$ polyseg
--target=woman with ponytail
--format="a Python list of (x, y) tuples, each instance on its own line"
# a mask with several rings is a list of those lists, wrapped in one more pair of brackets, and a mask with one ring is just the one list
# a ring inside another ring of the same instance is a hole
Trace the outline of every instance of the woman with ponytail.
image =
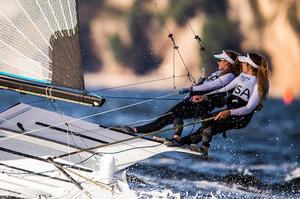
[(113, 127), (110, 129), (114, 130), (127, 133), (148, 133), (159, 130), (164, 127), (170, 124), (174, 124), (174, 132), (173, 139), (180, 140), (181, 135), (183, 128), (183, 119), (197, 118), (201, 118), (205, 117), (216, 107), (220, 107), (224, 106), (225, 102), (223, 97), (218, 97), (218, 96), (210, 98), (210, 100), (201, 102), (198, 102), (191, 96), (196, 95), (202, 95), (223, 87), (230, 83), (236, 77), (240, 74), (240, 64), (237, 59), (238, 53), (234, 51), (230, 50), (224, 50), (220, 52), (222, 53), (214, 54), (214, 56), (218, 61), (218, 70), (202, 81), (197, 84), (189, 88), (180, 89), (179, 94), (190, 93), (189, 97), (180, 102), (171, 108), (160, 117), (155, 120), (154, 121), (144, 125), (135, 127), (131, 127), (127, 126), (123, 127)]
[[(179, 141), (173, 140), (165, 144), (169, 146), (179, 146), (189, 144), (191, 150), (200, 152), (206, 160), (208, 156), (208, 150), (213, 136), (231, 129), (236, 129), (245, 128), (250, 121), (254, 113), (262, 108), (262, 105), (268, 94), (269, 86), (269, 82), (268, 78), (269, 72), (267, 63), (264, 57), (255, 53), (251, 53), (244, 56), (238, 56), (238, 60), (242, 63), (242, 73), (225, 87), (201, 96), (193, 96), (198, 99), (195, 101), (202, 102), (213, 98), (222, 96), (223, 97), (227, 96), (226, 104), (227, 106), (226, 110), (210, 114), (211, 120), (203, 123), (202, 127), (200, 128), (194, 133), (184, 137), (182, 137)], [(202, 147), (198, 147), (196, 144), (202, 141)], [(228, 95), (228, 91), (230, 91), (231, 95)]]

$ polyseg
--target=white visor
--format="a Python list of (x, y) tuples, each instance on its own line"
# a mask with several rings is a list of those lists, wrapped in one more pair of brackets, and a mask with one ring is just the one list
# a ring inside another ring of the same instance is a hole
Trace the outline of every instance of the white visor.
[(238, 56), (238, 60), (241, 62), (244, 62), (249, 64), (255, 68), (257, 69), (260, 67), (252, 61), (248, 53), (247, 56)]
[(213, 56), (218, 59), (220, 60), (223, 59), (227, 61), (232, 64), (234, 63), (234, 60), (233, 60), (229, 57), (225, 51), (221, 51), (223, 52), (220, 54), (214, 54)]

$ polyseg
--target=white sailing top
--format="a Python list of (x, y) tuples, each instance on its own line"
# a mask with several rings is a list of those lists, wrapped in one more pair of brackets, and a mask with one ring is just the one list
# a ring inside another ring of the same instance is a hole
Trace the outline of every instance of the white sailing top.
[(210, 91), (221, 88), (225, 86), (231, 82), (235, 77), (234, 74), (230, 73), (229, 73), (222, 75), (222, 71), (219, 70), (211, 74), (202, 84), (198, 85), (192, 87), (192, 91)]
[(247, 105), (236, 109), (232, 109), (231, 111), (231, 115), (245, 115), (250, 113), (255, 110), (259, 103), (258, 87), (257, 80), (256, 76), (243, 73), (242, 73), (232, 81), (229, 84), (222, 88), (209, 93), (207, 95), (225, 92), (234, 89), (232, 95), (236, 96), (241, 99), (247, 102)]

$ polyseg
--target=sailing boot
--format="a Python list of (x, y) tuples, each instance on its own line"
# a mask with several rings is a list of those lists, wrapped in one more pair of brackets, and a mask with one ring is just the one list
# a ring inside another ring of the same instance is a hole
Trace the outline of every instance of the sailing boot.
[(128, 126), (125, 126), (121, 127), (109, 127), (110, 130), (118, 131), (119, 132), (128, 134), (133, 135), (137, 134), (136, 133), (133, 128), (132, 128)]
[(173, 138), (174, 139), (178, 141), (180, 140), (183, 129), (183, 125), (184, 123), (182, 118), (175, 118), (173, 122), (174, 127), (174, 131)]
[(190, 150), (196, 152), (200, 153), (201, 158), (205, 160), (209, 159), (208, 158), (208, 149), (205, 147), (201, 147), (196, 144), (190, 144)]
[(164, 141), (164, 145), (168, 146), (169, 147), (182, 147), (185, 145), (179, 140), (178, 140), (171, 138), (173, 139), (170, 139), (165, 142)]

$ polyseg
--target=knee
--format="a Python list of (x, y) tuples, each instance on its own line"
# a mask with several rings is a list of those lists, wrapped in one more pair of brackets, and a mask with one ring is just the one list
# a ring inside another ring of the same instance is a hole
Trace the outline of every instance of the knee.
[(211, 127), (208, 127), (204, 129), (201, 134), (202, 134), (202, 138), (203, 144), (205, 143), (209, 143), (211, 141), (212, 137), (212, 132)]
[(212, 131), (211, 127), (208, 127), (204, 129), (201, 134), (203, 135), (201, 136), (210, 137), (212, 136)]
[(173, 122), (173, 124), (176, 126), (185, 124), (184, 123), (182, 118), (175, 118)]

